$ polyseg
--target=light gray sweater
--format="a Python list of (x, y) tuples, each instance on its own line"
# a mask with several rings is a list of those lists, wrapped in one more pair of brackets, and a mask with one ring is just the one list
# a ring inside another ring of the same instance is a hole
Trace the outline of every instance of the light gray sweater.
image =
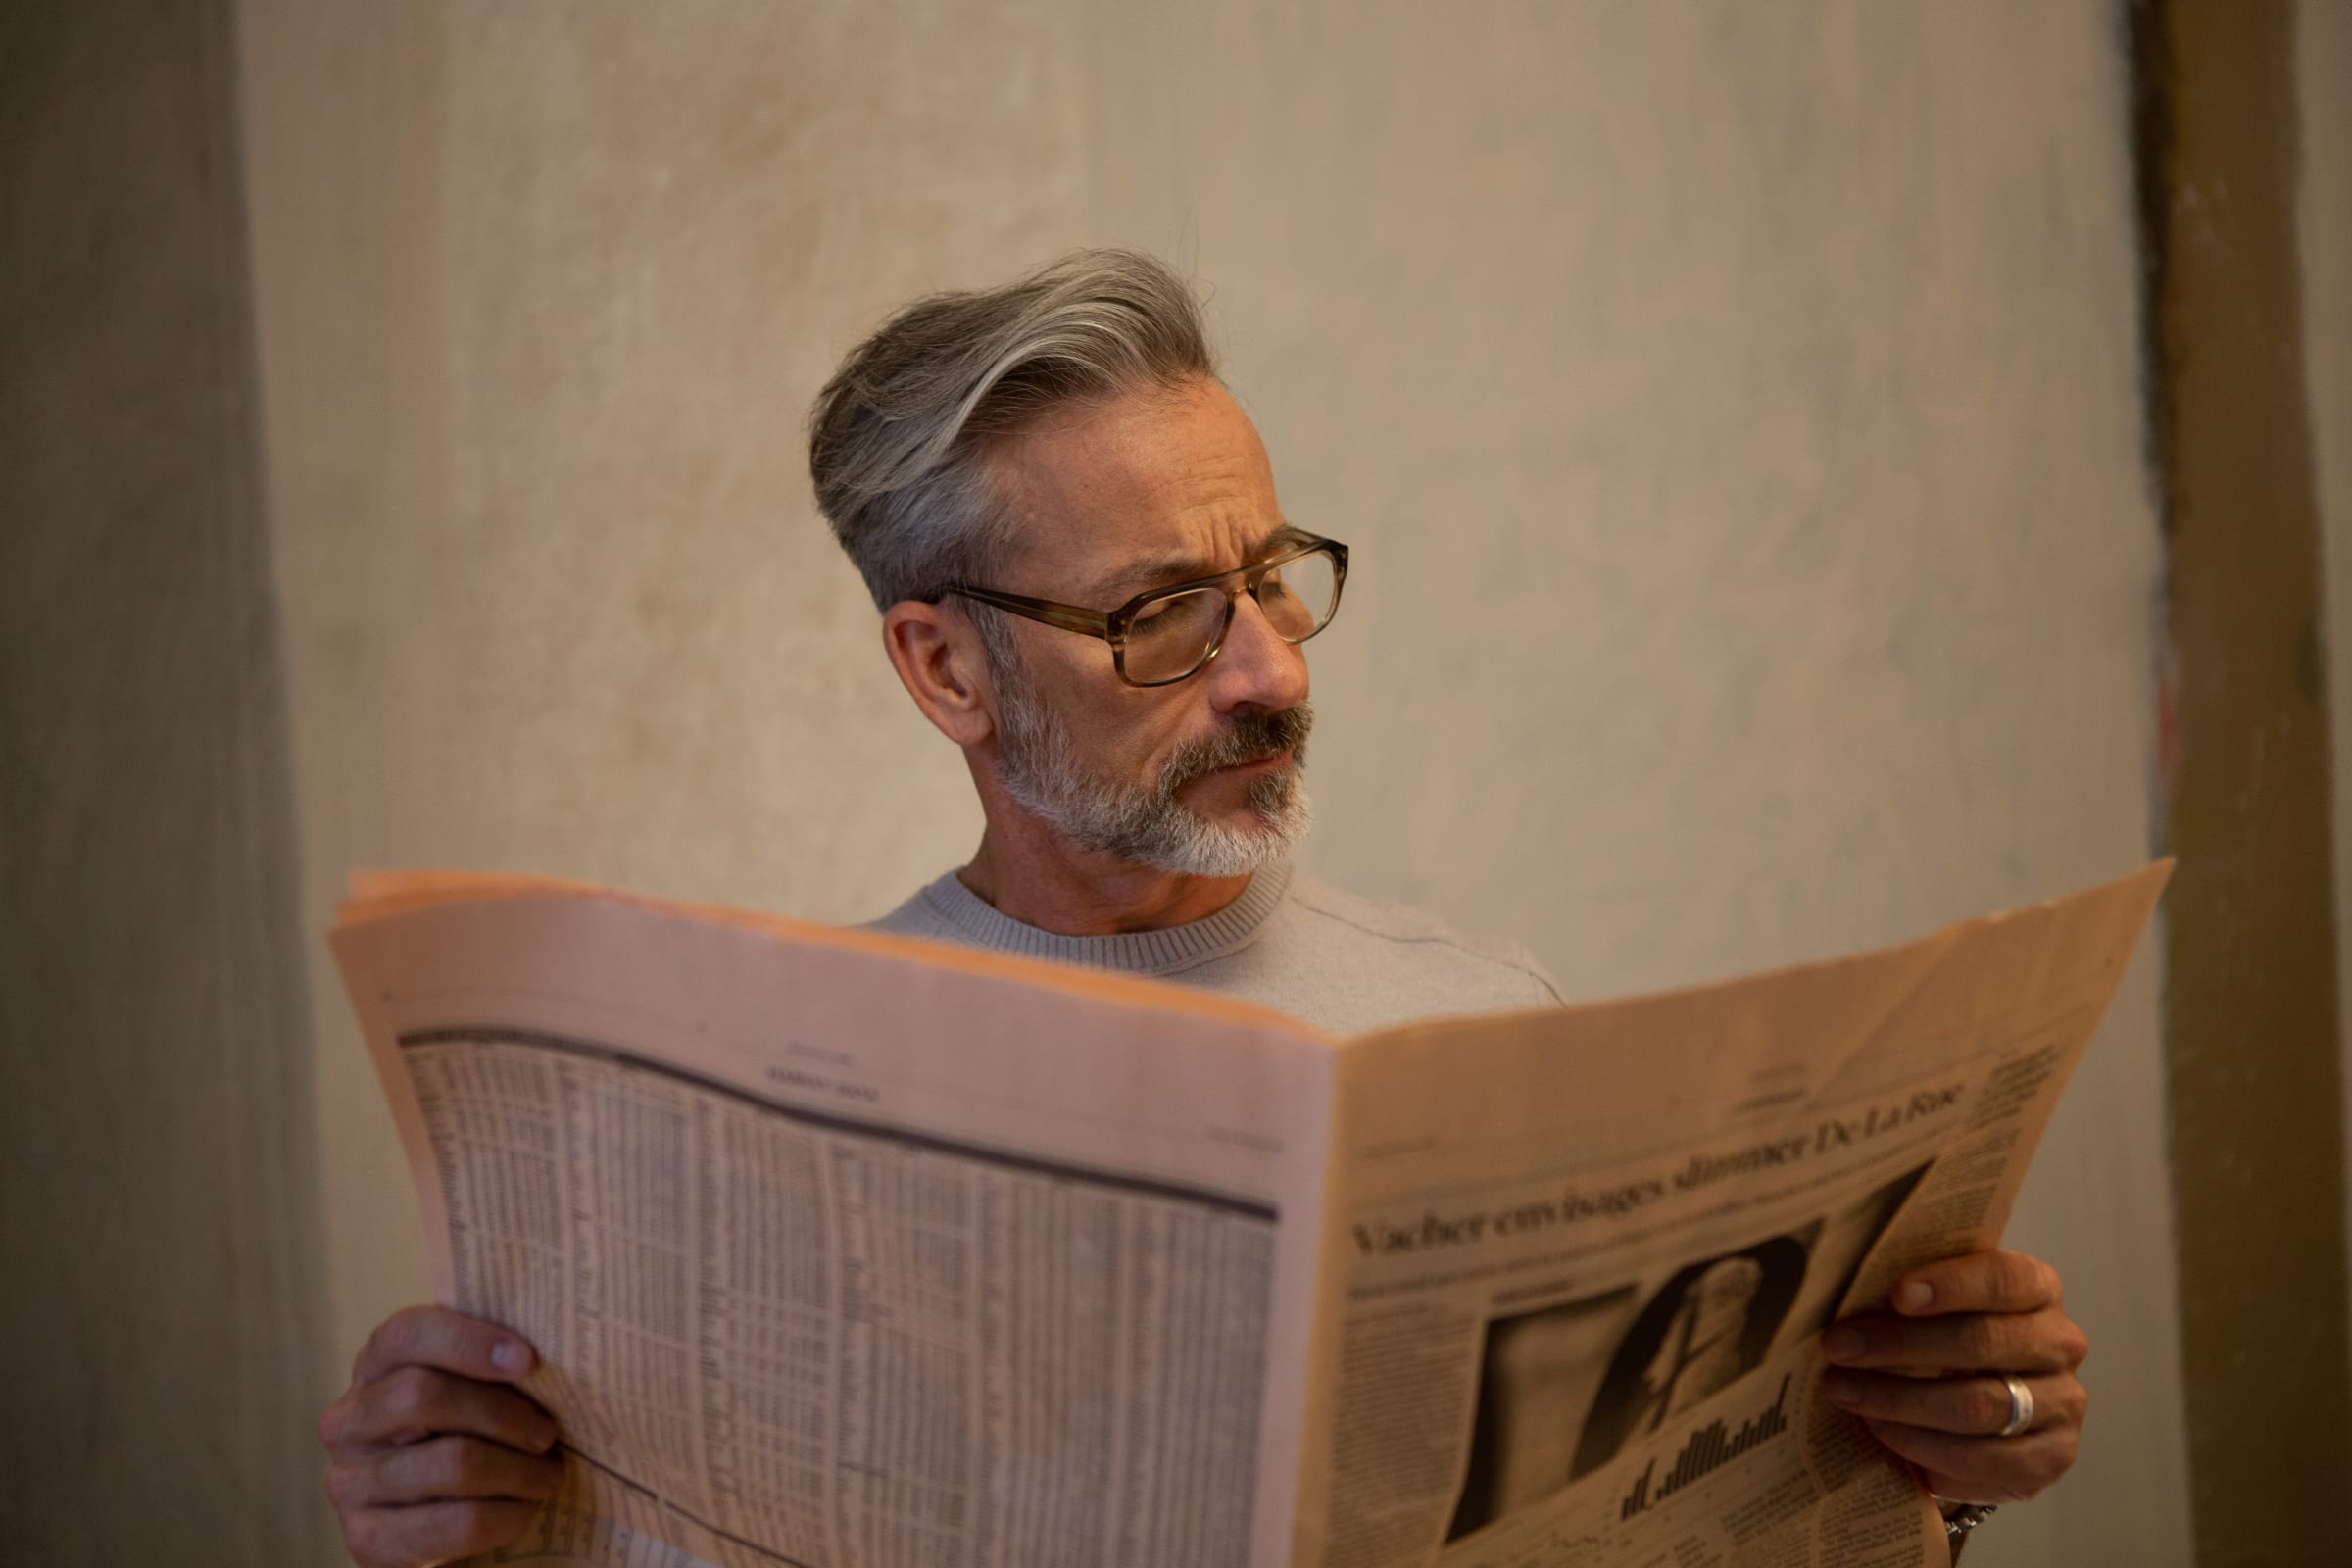
[(1285, 864), (1257, 874), (1234, 903), (1202, 920), (1161, 930), (1090, 937), (1061, 936), (1004, 916), (948, 873), (922, 889), (871, 928), (1176, 981), (1268, 1005), (1335, 1033), (1352, 1034), (1414, 1018), (1533, 1007), (1560, 1003), (1557, 989), (1525, 948), (1514, 942), (1465, 937), (1425, 913), (1342, 893)]

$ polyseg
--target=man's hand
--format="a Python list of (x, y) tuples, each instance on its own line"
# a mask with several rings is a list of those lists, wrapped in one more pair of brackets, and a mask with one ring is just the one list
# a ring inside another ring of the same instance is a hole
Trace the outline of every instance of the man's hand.
[(535, 1351), (517, 1336), (500, 1326), (442, 1308), (417, 1306), (397, 1313), (378, 1328), (356, 1358), (350, 1387), (323, 1414), (318, 1431), (330, 1458), (325, 1488), (339, 1517), (347, 1548), (361, 1568), (416, 1568), (483, 1552), (520, 1538), (557, 1488), (564, 1464), (549, 1452), (559, 1437), (555, 1421), (540, 1405), (512, 1387), (536, 1365)]
[[(2074, 1374), (2088, 1350), (2082, 1331), (2060, 1309), (2062, 1283), (2049, 1265), (2020, 1252), (1976, 1253), (1928, 1265), (1905, 1275), (1892, 1292), (1892, 1311), (1859, 1315), (1832, 1326), (1823, 1337), (1824, 1355), (1835, 1365), (1824, 1376), (1825, 1396), (1862, 1417), (1883, 1445), (1920, 1468), (1932, 1493), (1946, 1502), (2004, 1503), (2030, 1499), (2060, 1477), (2074, 1462), (2086, 1404), (2086, 1392)], [(2030, 1429), (2016, 1437), (1997, 1436), (2012, 1412), (2003, 1373), (2018, 1375), (2032, 1394), (2034, 1412)]]

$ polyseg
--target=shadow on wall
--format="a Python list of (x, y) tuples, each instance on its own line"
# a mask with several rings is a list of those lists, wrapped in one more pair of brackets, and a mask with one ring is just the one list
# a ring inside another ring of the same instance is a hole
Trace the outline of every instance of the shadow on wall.
[(0, 918), (10, 977), (0, 988), (0, 1279), (8, 1394), (0, 1403), (0, 1497), (14, 1561), (66, 1563), (312, 1564), (330, 1560), (314, 1428), (319, 1406), (323, 1307), (293, 810), (259, 447), (228, 0), (104, 0), (13, 15), (0, 45), (0, 207), (18, 243), (0, 247), (0, 306), (10, 322), (0, 364), (0, 427), (13, 437), (0, 484)]

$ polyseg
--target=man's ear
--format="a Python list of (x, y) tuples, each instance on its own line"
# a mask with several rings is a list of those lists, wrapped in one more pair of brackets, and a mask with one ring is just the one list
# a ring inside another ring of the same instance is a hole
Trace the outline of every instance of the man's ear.
[(882, 628), (886, 650), (904, 686), (928, 720), (957, 746), (969, 748), (987, 740), (996, 729), (985, 654), (975, 627), (967, 616), (942, 604), (906, 599), (884, 611)]

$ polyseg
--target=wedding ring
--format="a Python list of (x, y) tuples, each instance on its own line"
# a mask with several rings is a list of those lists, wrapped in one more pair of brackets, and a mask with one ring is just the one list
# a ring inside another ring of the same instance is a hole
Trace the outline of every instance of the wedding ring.
[(2024, 1434), (2032, 1425), (2034, 1413), (2034, 1401), (2032, 1392), (2024, 1380), (2015, 1374), (2005, 1373), (2000, 1375), (2008, 1393), (2010, 1412), (2006, 1422), (1994, 1435), (2000, 1438), (2012, 1438)]

